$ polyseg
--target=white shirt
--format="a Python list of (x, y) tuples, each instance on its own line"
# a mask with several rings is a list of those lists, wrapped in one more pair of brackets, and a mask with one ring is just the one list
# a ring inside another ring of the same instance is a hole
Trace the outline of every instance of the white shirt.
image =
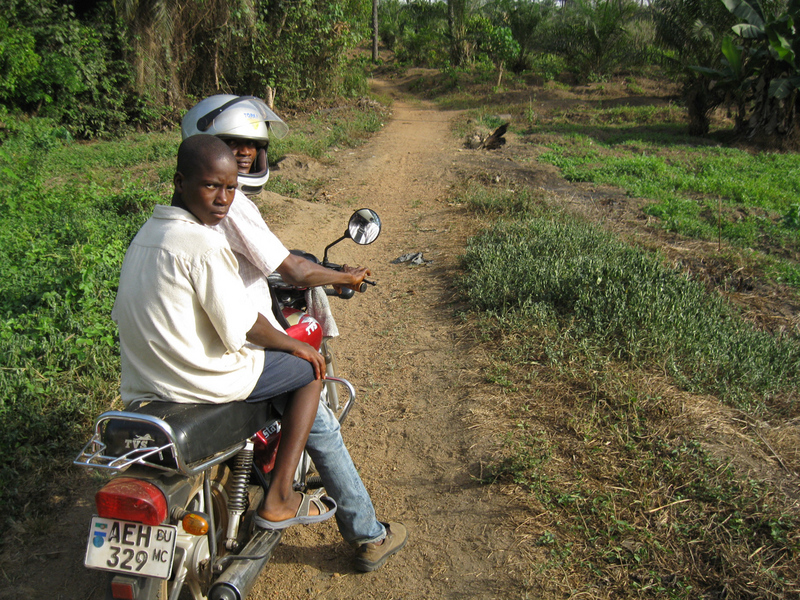
[(264, 353), (246, 345), (246, 334), (256, 322), (258, 311), (248, 300), (238, 272), (238, 264), (224, 236), (206, 227), (190, 213), (178, 207), (158, 205), (150, 218), (136, 235), (125, 256), (112, 317), (119, 327), (121, 355), (121, 397), (126, 404), (134, 400), (158, 400), (217, 403), (243, 399), (250, 394), (263, 370)]
[(272, 303), (266, 278), (277, 269), (289, 255), (289, 251), (271, 231), (264, 221), (257, 206), (243, 193), (237, 189), (227, 217), (212, 228), (224, 234), (239, 263), (239, 274), (246, 289), (248, 298), (256, 309), (267, 318), (277, 330), (283, 331), (272, 311)]

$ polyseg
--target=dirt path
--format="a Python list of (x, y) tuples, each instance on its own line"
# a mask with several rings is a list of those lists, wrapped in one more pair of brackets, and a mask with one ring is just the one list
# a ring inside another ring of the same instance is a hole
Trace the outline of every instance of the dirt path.
[[(351, 302), (336, 301), (333, 307), (342, 335), (336, 343), (340, 374), (355, 383), (360, 398), (344, 429), (345, 439), (372, 497), (380, 519), (403, 521), (411, 531), (407, 547), (375, 574), (357, 574), (351, 566), (352, 551), (342, 540), (332, 522), (288, 531), (250, 599), (276, 598), (520, 598), (520, 580), (515, 573), (514, 539), (509, 519), (512, 500), (476, 482), (481, 473), (480, 459), (489, 449), (473, 424), (486, 413), (472, 393), (478, 376), (471, 368), (470, 343), (462, 336), (454, 312), (452, 278), (467, 236), (465, 216), (442, 200), (455, 175), (460, 149), (448, 130), (451, 114), (439, 112), (431, 105), (406, 103), (391, 86), (377, 83), (382, 94), (396, 96), (392, 117), (374, 140), (355, 150), (341, 151), (321, 203), (310, 203), (269, 194), (263, 207), (273, 228), (289, 247), (298, 247), (321, 254), (325, 244), (340, 235), (351, 212), (366, 205), (379, 211), (384, 230), (376, 243), (366, 248), (344, 243), (331, 250), (332, 261), (370, 265), (379, 284)], [(74, 475), (75, 499), (58, 517), (59, 524), (43, 524), (41, 535), (19, 531), (17, 548), (9, 546), (0, 563), (0, 598), (84, 600), (102, 598), (104, 575), (82, 567), (85, 539), (98, 481), (81, 472)], [(410, 252), (422, 252), (428, 264), (416, 267), (390, 261)]]
[[(448, 131), (452, 114), (439, 112), (432, 106), (395, 99), (393, 117), (370, 143), (346, 154), (336, 165), (337, 178), (323, 196), (348, 207), (338, 210), (341, 216), (330, 221), (328, 239), (333, 239), (352, 210), (366, 205), (379, 211), (385, 229), (372, 247), (338, 246), (330, 258), (370, 265), (380, 285), (349, 302), (333, 305), (343, 335), (337, 342), (340, 372), (357, 384), (360, 400), (344, 430), (345, 439), (372, 497), (380, 519), (402, 521), (411, 529), (408, 546), (379, 571), (369, 575), (356, 574), (350, 565), (351, 553), (332, 524), (288, 532), (251, 598), (481, 598), (514, 597), (514, 583), (507, 556), (513, 549), (513, 537), (504, 525), (506, 500), (479, 483), (481, 443), (469, 428), (478, 406), (469, 396), (474, 375), (468, 366), (469, 342), (460, 337), (450, 287), (457, 261), (465, 243), (464, 216), (441, 200), (454, 179), (454, 165), (459, 157), (458, 144)], [(414, 267), (390, 262), (410, 252), (422, 252), (429, 264)], [(274, 227), (290, 247), (299, 229), (288, 223)], [(333, 207), (300, 207), (306, 215), (331, 214)]]

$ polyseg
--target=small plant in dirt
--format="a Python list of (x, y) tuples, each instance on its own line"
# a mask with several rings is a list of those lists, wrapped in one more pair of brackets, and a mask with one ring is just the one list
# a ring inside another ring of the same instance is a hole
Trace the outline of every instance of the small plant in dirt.
[(489, 216), (512, 215), (520, 215), (529, 213), (537, 203), (541, 201), (532, 191), (526, 188), (516, 189), (502, 189), (498, 190), (489, 188), (476, 183), (469, 186), (462, 192), (457, 195), (456, 200), (463, 202), (474, 212)]

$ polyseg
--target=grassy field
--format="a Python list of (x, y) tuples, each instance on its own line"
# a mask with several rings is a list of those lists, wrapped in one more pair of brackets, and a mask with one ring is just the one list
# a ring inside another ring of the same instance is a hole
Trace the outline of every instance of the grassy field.
[[(582, 97), (578, 108), (506, 102), (469, 111), (455, 128), (461, 136), (480, 126), (486, 133), (510, 117), (515, 143), (486, 168), (495, 178), (473, 177), (456, 198), (485, 225), (466, 250), (461, 290), (471, 309), (463, 317), (492, 358), (485, 368), (487, 384), (500, 390), (506, 407), (496, 428), (507, 431), (484, 482), (514, 486), (528, 504), (531, 517), (518, 525), (519, 553), (530, 557), (529, 587), (541, 597), (633, 598), (788, 598), (800, 595), (800, 511), (797, 500), (800, 340), (796, 326), (777, 334), (766, 331), (722, 294), (680, 270), (658, 250), (659, 230), (672, 232), (684, 240), (711, 240), (738, 251), (755, 275), (795, 300), (798, 281), (797, 175), (799, 156), (724, 146), (718, 138), (700, 139), (685, 136), (682, 112), (672, 105), (603, 108), (606, 92), (597, 103)], [(502, 164), (553, 165), (567, 181), (600, 184), (636, 199), (652, 231), (645, 249), (564, 206), (575, 204), (561, 194), (530, 186), (517, 170), (503, 169)]]

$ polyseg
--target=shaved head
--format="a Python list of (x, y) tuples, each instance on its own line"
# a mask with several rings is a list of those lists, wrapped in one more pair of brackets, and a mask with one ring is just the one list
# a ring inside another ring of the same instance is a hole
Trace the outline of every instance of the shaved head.
[(227, 161), (238, 169), (236, 160), (227, 144), (217, 137), (206, 134), (198, 134), (187, 138), (180, 144), (177, 157), (177, 171), (181, 173), (186, 177), (191, 177), (220, 161)]
[(211, 226), (216, 225), (224, 219), (234, 198), (238, 181), (238, 168), (236, 159), (227, 144), (215, 136), (204, 134), (198, 134), (185, 139), (178, 149), (177, 168), (173, 181), (175, 185), (171, 204), (192, 213), (203, 224)]

